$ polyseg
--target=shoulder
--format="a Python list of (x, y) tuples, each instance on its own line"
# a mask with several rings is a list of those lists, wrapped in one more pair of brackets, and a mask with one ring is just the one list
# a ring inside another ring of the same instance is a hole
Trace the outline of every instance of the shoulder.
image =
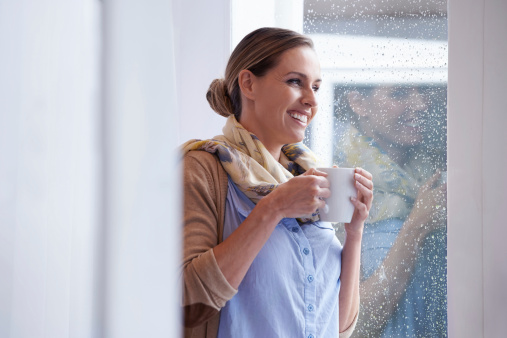
[(204, 165), (212, 165), (220, 162), (219, 161), (218, 157), (213, 154), (206, 151), (200, 150), (193, 150), (195, 151), (191, 151), (187, 152), (184, 156), (184, 159), (185, 163), (188, 162), (195, 162), (195, 161), (203, 164)]
[(217, 156), (211, 153), (204, 151), (191, 151), (185, 154), (183, 163), (184, 167), (184, 175), (187, 176), (188, 174), (203, 175), (208, 175), (214, 177), (219, 177), (226, 176), (226, 173), (221, 164)]
[(204, 151), (191, 151), (184, 155), (183, 172), (184, 182), (185, 186), (195, 184), (209, 187), (207, 188), (222, 197), (227, 192), (228, 177), (226, 172), (223, 168), (221, 163), (217, 156), (211, 153)]

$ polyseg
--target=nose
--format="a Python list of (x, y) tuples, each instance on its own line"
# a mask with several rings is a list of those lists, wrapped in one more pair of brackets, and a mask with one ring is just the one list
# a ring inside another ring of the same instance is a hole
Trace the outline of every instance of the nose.
[(316, 92), (312, 89), (314, 88), (308, 88), (303, 91), (303, 95), (301, 100), (302, 104), (306, 107), (313, 108), (317, 106), (318, 104), (316, 97)]
[(426, 103), (425, 97), (416, 89), (414, 88), (411, 92), (409, 99), (409, 104), (410, 108), (416, 111), (421, 111), (425, 110), (429, 107)]

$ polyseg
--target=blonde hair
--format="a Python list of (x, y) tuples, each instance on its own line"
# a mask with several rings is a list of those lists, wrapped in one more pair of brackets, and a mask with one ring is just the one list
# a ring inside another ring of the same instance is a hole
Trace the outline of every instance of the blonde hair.
[(220, 115), (227, 117), (233, 113), (239, 121), (241, 110), (241, 98), (238, 80), (239, 73), (245, 69), (251, 71), (255, 76), (260, 77), (278, 64), (281, 54), (290, 49), (303, 46), (314, 48), (312, 40), (299, 33), (290, 30), (278, 28), (260, 28), (250, 33), (243, 38), (231, 54), (227, 65), (224, 79), (217, 79), (213, 80), (207, 92), (206, 97), (212, 109)]

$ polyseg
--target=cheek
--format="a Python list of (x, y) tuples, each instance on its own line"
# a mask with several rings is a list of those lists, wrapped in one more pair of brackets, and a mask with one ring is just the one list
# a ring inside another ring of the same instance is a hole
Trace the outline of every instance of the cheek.
[(404, 114), (406, 107), (397, 103), (390, 102), (386, 102), (382, 104), (379, 104), (376, 108), (372, 107), (372, 113), (378, 121), (388, 121), (393, 122), (400, 118)]
[(318, 107), (314, 107), (316, 108), (311, 108), (312, 115), (311, 116), (310, 120), (314, 118), (316, 115), (318, 111)]
[(392, 115), (398, 117), (402, 115), (407, 109), (407, 105), (402, 103), (396, 102), (392, 104), (391, 112), (392, 110)]
[(266, 98), (267, 104), (268, 104), (274, 107), (282, 107), (287, 106), (291, 104), (294, 96), (293, 95), (290, 91), (278, 90), (273, 90), (266, 94)]

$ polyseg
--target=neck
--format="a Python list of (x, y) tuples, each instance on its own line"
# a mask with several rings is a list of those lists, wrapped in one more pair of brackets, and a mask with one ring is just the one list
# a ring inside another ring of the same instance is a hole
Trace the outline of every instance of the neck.
[(284, 145), (278, 145), (270, 144), (263, 136), (263, 135), (260, 136), (254, 133), (258, 138), (262, 144), (278, 163), (281, 155), (281, 150), (283, 146)]
[(281, 154), (281, 147), (277, 148), (278, 147), (270, 148), (272, 149), (266, 147), (268, 151), (273, 157), (277, 162), (279, 162)]
[(283, 144), (272, 144), (268, 141), (272, 139), (272, 138), (262, 132), (262, 130), (257, 125), (256, 120), (252, 118), (247, 118), (250, 117), (255, 116), (255, 114), (249, 111), (255, 109), (250, 105), (246, 104), (242, 106), (242, 111), (240, 119), (238, 122), (247, 130), (255, 135), (277, 162), (280, 158), (281, 149), (283, 146)]
[(408, 152), (406, 148), (392, 143), (393, 142), (387, 142), (386, 140), (373, 137), (375, 141), (379, 146), (382, 149), (386, 152), (390, 159), (397, 163), (400, 167), (404, 167), (407, 163), (408, 159)]
[(378, 145), (382, 150), (386, 152), (390, 159), (397, 163), (400, 167), (404, 167), (407, 163), (409, 156), (408, 152), (406, 147), (398, 145), (389, 140), (386, 139), (380, 135), (377, 135), (372, 128), (368, 128), (368, 126), (364, 124), (360, 124), (359, 128), (362, 133), (366, 136), (371, 137)]

